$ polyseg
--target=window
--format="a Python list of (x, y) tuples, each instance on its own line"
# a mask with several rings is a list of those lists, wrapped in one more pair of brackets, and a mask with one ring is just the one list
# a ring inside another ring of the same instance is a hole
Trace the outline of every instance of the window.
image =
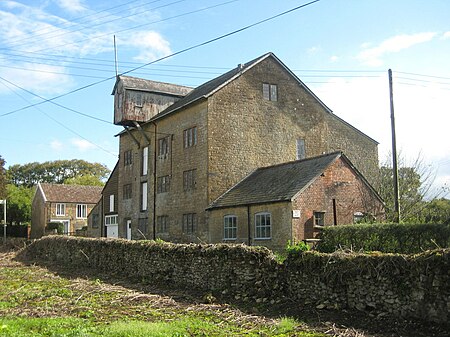
[(168, 233), (168, 217), (167, 215), (157, 216), (157, 226), (156, 231), (159, 233)]
[(124, 166), (127, 166), (132, 164), (132, 151), (130, 150), (128, 150), (124, 152)]
[(148, 147), (144, 147), (142, 151), (142, 175), (147, 175), (148, 173)]
[(237, 217), (234, 215), (227, 215), (225, 216), (224, 217), (224, 240), (235, 240), (237, 237)]
[(138, 233), (143, 236), (144, 239), (146, 239), (148, 219), (146, 218), (139, 218), (138, 221)]
[(324, 218), (325, 212), (321, 211), (314, 211), (314, 226), (324, 226)]
[(124, 185), (123, 186), (123, 199), (131, 199), (132, 197), (132, 185), (130, 184), (126, 184)]
[(99, 226), (99, 214), (95, 213), (93, 214), (92, 215), (92, 228), (98, 228)]
[(195, 189), (196, 183), (196, 169), (191, 170), (185, 171), (183, 173), (183, 183), (184, 191), (190, 191), (194, 189)]
[(158, 177), (157, 186), (157, 193), (160, 193), (169, 192), (170, 186), (170, 181), (169, 176), (164, 176), (162, 177)]
[(297, 139), (297, 144), (296, 142), (297, 148), (296, 159), (298, 160), (303, 159), (306, 157), (305, 150), (305, 143), (304, 139)]
[(63, 203), (57, 203), (56, 206), (56, 216), (65, 216), (65, 204)]
[(355, 223), (355, 224), (363, 222), (365, 215), (364, 217), (364, 213), (360, 212), (355, 212), (353, 216), (353, 223)]
[(80, 219), (83, 219), (87, 218), (87, 205), (85, 204), (78, 204), (77, 207), (77, 213), (76, 217)]
[(169, 138), (168, 136), (160, 139), (159, 140), (159, 158), (162, 159), (167, 157), (169, 153)]
[(114, 212), (114, 198), (115, 200), (113, 193), (111, 196), (110, 194), (109, 201), (109, 212)]
[(147, 182), (142, 182), (141, 185), (141, 197), (140, 195), (141, 203), (141, 210), (143, 211), (147, 210)]
[(136, 95), (136, 99), (135, 104), (136, 106), (141, 107), (142, 105), (142, 95), (141, 93), (137, 93)]
[(186, 148), (194, 146), (197, 144), (197, 127), (193, 127), (186, 130), (184, 130), (184, 148)]
[(182, 232), (186, 234), (192, 234), (196, 231), (197, 223), (197, 214), (195, 213), (189, 213), (187, 214), (183, 214)]
[(105, 224), (106, 226), (113, 225), (117, 225), (118, 223), (118, 216), (116, 215), (107, 215), (109, 216), (105, 216)]
[(263, 98), (266, 100), (273, 101), (277, 101), (277, 86), (278, 85), (274, 84), (263, 83)]
[(271, 237), (271, 214), (269, 213), (258, 213), (256, 214), (255, 215), (255, 239), (270, 239)]

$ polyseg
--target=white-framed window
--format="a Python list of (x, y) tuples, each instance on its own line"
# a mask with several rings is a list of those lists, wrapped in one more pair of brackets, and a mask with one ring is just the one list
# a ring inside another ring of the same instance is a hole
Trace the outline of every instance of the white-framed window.
[(87, 205), (85, 204), (77, 204), (77, 210), (76, 217), (79, 219), (83, 219), (87, 218)]
[(194, 127), (184, 130), (183, 138), (184, 148), (187, 148), (195, 146), (197, 143), (197, 127)]
[(111, 225), (117, 225), (118, 223), (118, 215), (109, 215), (105, 216), (105, 224), (106, 226)]
[(233, 215), (227, 215), (225, 216), (224, 217), (224, 240), (235, 240), (237, 237), (237, 216)]
[(278, 99), (278, 93), (277, 86), (278, 85), (274, 84), (263, 83), (263, 98), (266, 100), (273, 101), (277, 101)]
[(183, 214), (182, 232), (186, 234), (191, 234), (195, 233), (197, 226), (197, 214), (195, 213), (189, 213), (187, 214)]
[(141, 185), (141, 211), (146, 211), (147, 209), (147, 182), (142, 182)]
[(56, 216), (65, 216), (65, 204), (63, 203), (57, 203), (56, 206)]
[(146, 147), (144, 147), (142, 151), (142, 175), (147, 175), (148, 173), (148, 146)]
[(113, 194), (109, 196), (109, 212), (114, 212), (114, 202), (115, 198), (114, 194)]
[(324, 220), (325, 212), (321, 211), (314, 211), (314, 225), (317, 226), (324, 226)]
[(255, 214), (255, 239), (270, 239), (271, 237), (271, 213), (266, 212), (263, 212)]

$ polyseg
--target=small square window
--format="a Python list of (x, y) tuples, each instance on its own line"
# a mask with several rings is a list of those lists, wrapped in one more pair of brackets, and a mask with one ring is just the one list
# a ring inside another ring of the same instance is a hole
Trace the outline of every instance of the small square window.
[(183, 183), (184, 191), (190, 191), (195, 189), (196, 185), (196, 169), (194, 169), (192, 170), (184, 171), (183, 174)]
[(197, 214), (195, 213), (189, 213), (187, 214), (183, 214), (182, 232), (186, 234), (191, 234), (195, 233), (197, 226)]
[(271, 237), (271, 215), (270, 213), (262, 212), (264, 213), (259, 213), (255, 214), (255, 239), (270, 239)]
[(163, 177), (158, 177), (157, 186), (157, 193), (162, 193), (169, 192), (170, 188), (170, 177), (168, 176), (161, 176)]
[(124, 166), (127, 166), (132, 164), (132, 151), (130, 150), (128, 150), (124, 152)]
[(315, 211), (314, 214), (314, 225), (317, 226), (324, 226), (324, 220), (325, 212), (321, 211)]
[(156, 229), (157, 233), (168, 233), (168, 217), (167, 215), (157, 216), (157, 224)]
[(158, 155), (159, 153), (159, 158), (162, 159), (167, 158), (167, 157), (169, 153), (169, 136), (162, 138), (159, 139), (159, 150)]
[(123, 199), (131, 199), (132, 197), (132, 185), (130, 184), (126, 184), (124, 185), (123, 186)]
[(80, 219), (84, 219), (87, 218), (87, 205), (85, 204), (78, 204), (77, 207), (77, 211), (76, 218)]
[(186, 130), (184, 130), (183, 138), (184, 148), (187, 148), (195, 146), (197, 143), (197, 127), (193, 127)]
[(56, 204), (56, 216), (65, 216), (65, 204), (63, 203), (60, 203)]

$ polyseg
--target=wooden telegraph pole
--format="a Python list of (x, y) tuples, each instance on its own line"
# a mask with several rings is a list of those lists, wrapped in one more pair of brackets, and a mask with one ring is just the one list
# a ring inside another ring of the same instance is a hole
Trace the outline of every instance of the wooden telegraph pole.
[(392, 71), (390, 68), (388, 71), (389, 80), (390, 98), (391, 127), (392, 141), (393, 172), (394, 196), (394, 223), (400, 223), (399, 195), (398, 171), (397, 154), (396, 145), (395, 122), (394, 111), (393, 94)]

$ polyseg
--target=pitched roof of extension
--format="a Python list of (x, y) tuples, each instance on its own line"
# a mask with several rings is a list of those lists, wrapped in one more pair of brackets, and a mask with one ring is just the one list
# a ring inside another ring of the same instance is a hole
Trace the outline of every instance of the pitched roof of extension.
[(71, 185), (60, 184), (44, 183), (39, 183), (38, 186), (45, 199), (45, 201), (53, 202), (70, 203), (77, 203), (96, 204), (100, 200), (103, 187), (101, 186), (93, 186)]
[(153, 92), (182, 97), (186, 95), (194, 89), (191, 87), (183, 86), (169, 83), (161, 82), (128, 76), (122, 75), (118, 75), (111, 95), (114, 95), (119, 81), (122, 81), (123, 85), (126, 89), (131, 89), (140, 91)]
[(218, 198), (207, 209), (222, 208), (247, 205), (280, 202), (284, 201), (289, 202), (297, 195), (302, 192), (309, 186), (334, 162), (340, 157), (346, 162), (381, 201), (377, 193), (367, 181), (359, 172), (342, 152), (334, 152), (332, 153), (305, 159), (257, 169)]
[(361, 131), (334, 114), (331, 109), (324, 104), (288, 67), (274, 54), (270, 52), (259, 57), (244, 64), (240, 64), (235, 68), (197, 87), (188, 94), (149, 120), (148, 122), (152, 122), (197, 102), (210, 96), (233, 80), (237, 78), (250, 69), (264, 60), (270, 57), (280, 64), (298, 83), (302, 87), (332, 116), (355, 130), (372, 141), (378, 144), (378, 142)]

